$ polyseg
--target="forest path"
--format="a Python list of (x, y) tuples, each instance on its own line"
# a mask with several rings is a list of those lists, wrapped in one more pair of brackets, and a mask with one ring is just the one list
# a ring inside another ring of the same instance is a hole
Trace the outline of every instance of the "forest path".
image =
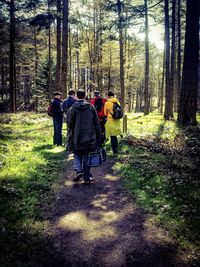
[(134, 201), (124, 189), (122, 185), (122, 179), (113, 171), (112, 166), (115, 160), (111, 158), (100, 167), (91, 169), (95, 180), (92, 184), (84, 184), (82, 181), (76, 184), (71, 181), (74, 175), (73, 166), (73, 158), (70, 154), (65, 162), (65, 172), (61, 181), (61, 188), (56, 197), (56, 201), (52, 217), (50, 231), (54, 238), (54, 246), (61, 257), (58, 266), (112, 266), (116, 267), (121, 266), (154, 266), (190, 266), (184, 258), (184, 251), (181, 252), (176, 241), (172, 239), (166, 231), (150, 222), (148, 213), (134, 203)]

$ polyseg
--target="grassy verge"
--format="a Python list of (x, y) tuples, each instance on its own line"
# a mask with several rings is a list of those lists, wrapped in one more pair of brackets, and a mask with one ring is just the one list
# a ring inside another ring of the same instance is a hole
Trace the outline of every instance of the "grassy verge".
[[(52, 127), (52, 120), (43, 114), (20, 113), (11, 115), (2, 114), (0, 117), (1, 128), (0, 129), (0, 212), (0, 229), (1, 233), (0, 238), (1, 249), (0, 250), (1, 266), (12, 266), (14, 261), (16, 266), (30, 266), (22, 262), (34, 261), (34, 257), (44, 258), (43, 252), (50, 246), (50, 242), (40, 235), (48, 227), (48, 213), (54, 198), (53, 190), (57, 180), (62, 173), (63, 161), (65, 158), (65, 152), (64, 148), (54, 148), (52, 145), (52, 138), (53, 134)], [(39, 250), (42, 245), (43, 249)]]
[(116, 163), (116, 168), (120, 170), (125, 180), (125, 186), (135, 197), (138, 203), (150, 212), (150, 220), (162, 225), (168, 229), (179, 241), (183, 247), (191, 250), (191, 260), (197, 259), (200, 254), (200, 231), (199, 227), (200, 223), (200, 183), (199, 179), (200, 175), (199, 165), (200, 151), (200, 129), (197, 127), (189, 127), (185, 129), (178, 127), (175, 122), (164, 122), (161, 116), (153, 114), (145, 117), (143, 116), (135, 118), (130, 116), (128, 123), (129, 127), (129, 134), (121, 143), (122, 151), (120, 155), (120, 162)]

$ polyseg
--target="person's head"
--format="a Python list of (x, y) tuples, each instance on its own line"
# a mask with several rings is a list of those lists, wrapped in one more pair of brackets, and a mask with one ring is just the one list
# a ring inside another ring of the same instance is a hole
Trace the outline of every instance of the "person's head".
[(56, 91), (53, 93), (54, 97), (55, 98), (56, 98), (60, 99), (62, 94), (60, 91)]
[(70, 96), (74, 96), (75, 95), (75, 91), (72, 89), (71, 88), (68, 92), (69, 97)]
[(108, 92), (108, 97), (114, 97), (114, 93), (111, 91)]
[(85, 99), (86, 93), (84, 90), (80, 89), (77, 91), (77, 98), (80, 99)]
[(94, 91), (94, 96), (97, 97), (100, 95), (99, 91)]

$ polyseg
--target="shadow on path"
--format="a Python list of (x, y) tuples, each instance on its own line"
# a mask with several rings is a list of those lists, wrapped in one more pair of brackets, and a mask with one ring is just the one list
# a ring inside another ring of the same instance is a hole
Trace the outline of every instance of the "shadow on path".
[(161, 228), (150, 223), (149, 217), (147, 213), (133, 203), (133, 198), (130, 198), (122, 186), (122, 181), (112, 169), (113, 162), (108, 160), (106, 164), (99, 168), (93, 169), (93, 174), (95, 178), (95, 183), (87, 185), (81, 182), (77, 184), (72, 183), (73, 174), (72, 165), (72, 158), (69, 158), (67, 163), (65, 176), (62, 182), (63, 184), (62, 190), (57, 195), (54, 212), (52, 216), (52, 232), (54, 237), (56, 249), (62, 257), (64, 262), (62, 266), (116, 266), (182, 266), (191, 266), (184, 258), (184, 253), (180, 251), (175, 241)]

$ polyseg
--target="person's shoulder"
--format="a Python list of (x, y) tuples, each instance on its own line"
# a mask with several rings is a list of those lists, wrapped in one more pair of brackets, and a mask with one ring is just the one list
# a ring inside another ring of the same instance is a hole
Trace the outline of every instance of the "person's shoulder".
[(91, 111), (95, 110), (94, 111), (96, 110), (93, 104), (89, 102), (88, 101), (89, 106), (88, 104), (88, 109), (93, 110)]

